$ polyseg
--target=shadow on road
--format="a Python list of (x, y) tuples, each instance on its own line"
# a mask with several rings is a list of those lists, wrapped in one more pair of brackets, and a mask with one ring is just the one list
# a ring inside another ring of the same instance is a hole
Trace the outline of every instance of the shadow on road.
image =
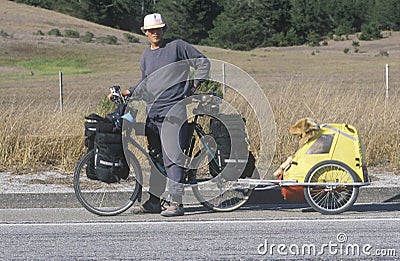
[(350, 211), (363, 212), (383, 212), (400, 211), (400, 203), (367, 203), (365, 204), (361, 204), (357, 205), (357, 204), (353, 206), (350, 210)]
[[(351, 212), (349, 211), (356, 212), (387, 212), (400, 211), (400, 203), (364, 203), (362, 204), (357, 204), (353, 205), (348, 211), (345, 212)], [(316, 212), (310, 207), (303, 209), (302, 212)]]
[[(267, 210), (286, 211), (299, 209), (302, 212), (317, 212), (307, 204), (254, 204), (252, 205), (246, 205), (235, 211), (262, 211)], [(400, 211), (400, 203), (364, 203), (362, 204), (356, 204), (350, 208), (347, 212), (351, 211), (354, 212), (387, 212)], [(185, 208), (185, 215), (195, 215), (208, 214), (214, 212), (209, 210), (204, 207), (200, 206), (189, 206)]]

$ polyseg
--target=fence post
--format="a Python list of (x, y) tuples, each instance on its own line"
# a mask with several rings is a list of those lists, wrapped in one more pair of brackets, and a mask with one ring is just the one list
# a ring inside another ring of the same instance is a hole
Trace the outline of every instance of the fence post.
[(389, 98), (389, 66), (390, 65), (386, 64), (386, 97), (385, 95), (387, 101)]
[(63, 108), (63, 86), (62, 75), (62, 71), (59, 71), (59, 88), (60, 104), (60, 111), (62, 114)]
[(225, 88), (226, 80), (225, 67), (225, 63), (222, 63), (222, 95), (224, 98), (225, 94)]

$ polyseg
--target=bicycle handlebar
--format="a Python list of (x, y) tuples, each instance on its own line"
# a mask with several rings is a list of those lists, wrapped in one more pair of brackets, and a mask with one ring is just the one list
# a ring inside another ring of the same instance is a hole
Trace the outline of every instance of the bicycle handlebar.
[(219, 106), (222, 102), (222, 98), (217, 96), (213, 93), (206, 93), (202, 94), (196, 95), (192, 98), (192, 103), (198, 103), (197, 107), (193, 109), (193, 113), (197, 115), (198, 114), (214, 114), (218, 112), (219, 110)]
[[(192, 111), (196, 114), (203, 114), (214, 113), (219, 111), (219, 106), (222, 102), (222, 98), (216, 95), (216, 93), (203, 93), (201, 94), (197, 94), (193, 96), (188, 100), (189, 102), (187, 105), (191, 103), (198, 103), (197, 107)], [(122, 95), (121, 89), (119, 85), (115, 85), (110, 88), (111, 95), (110, 100), (114, 103), (127, 105), (128, 102), (132, 100), (136, 100), (137, 97), (127, 96)], [(129, 117), (125, 114), (123, 118), (124, 118), (130, 122), (135, 122), (136, 114)]]
[(204, 105), (210, 104), (214, 104), (216, 105), (221, 103), (221, 98), (219, 97), (214, 93), (205, 93), (196, 95), (192, 98), (192, 102), (195, 103), (200, 103)]
[(111, 96), (110, 100), (115, 103), (119, 104), (124, 103), (126, 103), (126, 98), (122, 95), (120, 86), (116, 85), (110, 87), (110, 91), (112, 95)]

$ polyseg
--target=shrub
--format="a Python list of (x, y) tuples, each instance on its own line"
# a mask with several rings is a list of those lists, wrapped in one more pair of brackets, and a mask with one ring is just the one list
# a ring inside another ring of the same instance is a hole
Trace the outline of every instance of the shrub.
[(276, 33), (271, 36), (269, 40), (267, 45), (277, 46), (281, 47), (283, 46), (287, 46), (288, 44), (288, 42), (283, 32), (279, 32), (281, 33)]
[(198, 88), (197, 87), (196, 93), (214, 93), (218, 96), (222, 97), (223, 96), (222, 89), (222, 84), (218, 82), (209, 80), (205, 80), (207, 81), (203, 81)]
[(390, 54), (386, 51), (380, 51), (379, 53), (379, 57), (380, 56), (388, 57), (389, 55)]
[(11, 40), (14, 36), (14, 34), (10, 34), (3, 30), (0, 30), (0, 36), (6, 38), (11, 38)]
[(335, 34), (339, 36), (346, 35), (353, 33), (353, 31), (352, 26), (350, 22), (345, 22), (341, 24), (335, 29)]
[(370, 40), (379, 39), (382, 37), (380, 31), (380, 30), (376, 24), (372, 22), (368, 24), (363, 24), (361, 27), (361, 34), (358, 35), (358, 39), (361, 40)]
[(106, 36), (97, 37), (96, 41), (100, 43), (109, 44), (114, 45), (112, 44), (117, 44), (118, 39), (117, 38), (116, 36), (108, 35)]
[(358, 41), (353, 41), (352, 44), (353, 47), (359, 47), (360, 45)]
[(334, 41), (343, 41), (346, 39), (344, 37), (335, 35), (334, 37)]
[(61, 32), (57, 29), (55, 28), (53, 29), (50, 30), (50, 32), (49, 30), (47, 34), (50, 35), (56, 36), (58, 37), (62, 36)]
[(307, 43), (308, 45), (313, 47), (321, 45), (319, 44), (320, 36), (318, 34), (314, 32), (310, 32), (307, 36)]
[(98, 101), (97, 108), (97, 113), (102, 116), (104, 116), (114, 111), (115, 111), (115, 107), (116, 107), (115, 103), (111, 102), (108, 98), (106, 94), (102, 99)]
[(40, 30), (39, 30), (35, 33), (34, 34), (34, 35), (38, 35), (42, 36), (46, 34), (44, 33)]
[(74, 38), (79, 38), (80, 36), (79, 32), (72, 30), (68, 30), (68, 29), (64, 31), (64, 35), (65, 37)]
[(123, 36), (125, 41), (132, 43), (139, 43), (139, 38), (136, 37), (130, 34), (126, 33), (124, 33)]
[(2, 30), (0, 30), (0, 36), (4, 37), (5, 38), (9, 36), (10, 35), (6, 32)]
[(288, 43), (288, 45), (296, 45), (301, 43), (301, 41), (295, 29), (291, 28), (286, 34), (286, 40)]
[(344, 51), (345, 55), (346, 54), (351, 50), (349, 48), (345, 48)]
[(83, 36), (79, 36), (81, 37), (79, 38), (81, 42), (85, 42), (87, 43), (91, 42), (94, 36), (94, 34), (90, 32), (85, 32), (87, 33)]

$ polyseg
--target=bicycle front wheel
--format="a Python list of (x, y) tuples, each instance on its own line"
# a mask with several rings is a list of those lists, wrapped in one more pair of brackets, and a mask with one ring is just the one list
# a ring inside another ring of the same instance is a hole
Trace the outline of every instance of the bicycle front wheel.
[(83, 156), (83, 157), (76, 166), (74, 174), (74, 189), (78, 200), (88, 211), (101, 216), (110, 216), (117, 215), (125, 211), (131, 207), (141, 192), (141, 186), (140, 182), (141, 174), (141, 168), (135, 156), (129, 154), (129, 164), (130, 170), (128, 178), (122, 179), (118, 182), (112, 183), (106, 183), (92, 177), (89, 173), (94, 171), (93, 166), (94, 151), (92, 150)]

